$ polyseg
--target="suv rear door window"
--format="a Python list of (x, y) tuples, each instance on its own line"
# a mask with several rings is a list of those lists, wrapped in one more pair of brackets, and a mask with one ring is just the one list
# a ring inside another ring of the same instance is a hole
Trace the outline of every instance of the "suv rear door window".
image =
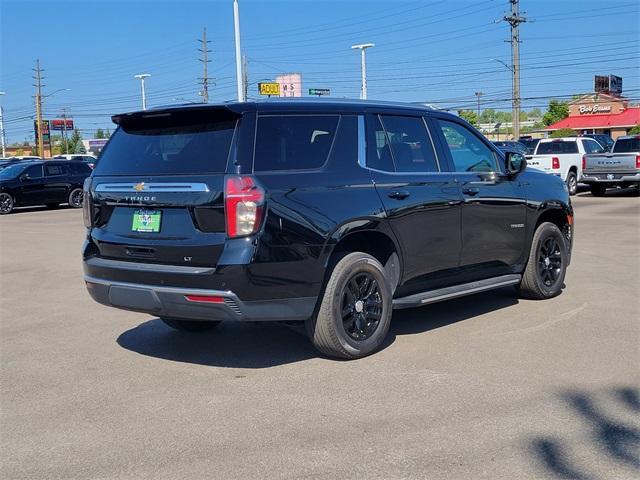
[(434, 150), (423, 119), (419, 117), (413, 117), (385, 115), (381, 117), (391, 149), (396, 172), (439, 172)]
[(130, 125), (123, 125), (117, 129), (102, 153), (100, 161), (96, 164), (95, 175), (186, 174), (223, 173), (225, 172), (237, 120), (207, 121), (201, 118), (196, 124), (185, 115), (174, 119), (171, 115), (167, 115), (166, 120), (162, 118), (144, 119)]
[(536, 154), (540, 155), (555, 154), (567, 154), (578, 153), (578, 147), (576, 141), (553, 141), (549, 142), (541, 142), (538, 147)]
[(254, 163), (254, 171), (301, 170), (321, 168), (327, 160), (335, 135), (339, 119), (339, 115), (274, 115), (258, 117)]
[(370, 117), (366, 135), (367, 139), (367, 167), (373, 169), (389, 172), (395, 172), (395, 168), (389, 144), (389, 140), (378, 116), (375, 115)]
[(45, 173), (47, 177), (58, 176), (62, 176), (66, 174), (64, 166), (60, 165), (46, 165), (45, 168)]
[(440, 126), (450, 152), (455, 168), (456, 172), (493, 172), (498, 171), (495, 154), (490, 148), (481, 141), (479, 137), (466, 127), (456, 123), (443, 120), (437, 120)]
[(616, 141), (613, 149), (613, 153), (621, 153), (640, 152), (640, 138), (630, 138), (626, 139), (619, 139)]

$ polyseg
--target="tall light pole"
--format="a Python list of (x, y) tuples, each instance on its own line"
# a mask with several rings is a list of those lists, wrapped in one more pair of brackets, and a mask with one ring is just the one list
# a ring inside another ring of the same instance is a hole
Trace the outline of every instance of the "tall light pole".
[(526, 18), (520, 15), (519, 10), (519, 0), (509, 0), (511, 7), (511, 11), (510, 15), (504, 15), (503, 20), (510, 24), (511, 30), (511, 38), (510, 38), (512, 58), (512, 92), (513, 90), (512, 98), (513, 136), (516, 141), (520, 135), (520, 76), (519, 53), (519, 46), (520, 42), (519, 35), (519, 24), (527, 22)]
[(234, 25), (235, 47), (236, 70), (237, 84), (237, 97), (239, 102), (245, 102), (246, 100), (243, 84), (243, 70), (241, 53), (239, 11), (238, 0), (233, 0)]
[(142, 104), (142, 109), (146, 111), (146, 102), (145, 83), (145, 79), (151, 76), (150, 74), (140, 74), (134, 75), (134, 78), (139, 79), (141, 82)]
[(360, 98), (366, 100), (367, 98), (367, 93), (366, 70), (366, 63), (365, 50), (376, 45), (372, 43), (367, 43), (369, 44), (364, 44), (354, 45), (350, 48), (355, 49), (359, 49), (361, 52), (361, 69), (362, 79), (361, 94)]
[[(4, 158), (6, 155), (6, 145), (5, 134), (4, 125), (3, 120), (4, 122), (3, 108), (1, 104), (0, 105), (0, 137), (1, 147), (2, 157)], [(5, 95), (5, 91), (1, 91), (3, 92), (0, 92), (0, 96)]]
[(480, 110), (481, 96), (485, 94), (481, 91), (478, 91), (474, 93), (477, 98), (477, 108), (478, 126), (480, 123)]

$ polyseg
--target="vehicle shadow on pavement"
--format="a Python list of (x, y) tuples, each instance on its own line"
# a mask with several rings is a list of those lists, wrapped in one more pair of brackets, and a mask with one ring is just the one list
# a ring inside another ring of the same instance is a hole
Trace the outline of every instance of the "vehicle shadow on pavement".
[(590, 394), (579, 391), (568, 391), (560, 394), (560, 400), (581, 423), (582, 431), (587, 435), (580, 435), (580, 444), (570, 450), (566, 443), (560, 438), (548, 437), (536, 437), (529, 443), (528, 449), (546, 470), (558, 477), (579, 480), (590, 480), (602, 476), (580, 466), (580, 455), (572, 452), (578, 450), (583, 454), (587, 451), (594, 451), (603, 457), (599, 463), (608, 463), (610, 470), (610, 478), (622, 478), (626, 474), (614, 472), (617, 467), (640, 472), (640, 398), (640, 389), (625, 386), (596, 394)]
[(23, 207), (17, 207), (8, 215), (25, 214), (39, 212), (47, 211), (64, 210), (72, 210), (75, 209), (67, 205), (60, 205), (56, 207), (50, 208), (45, 206)]
[[(123, 348), (148, 356), (181, 362), (229, 368), (266, 368), (305, 360), (322, 356), (301, 333), (304, 328), (293, 330), (277, 324), (256, 322), (252, 324), (224, 322), (213, 331), (192, 333), (176, 331), (167, 326), (158, 318), (143, 323), (122, 333), (116, 341)], [(514, 289), (507, 288), (469, 297), (415, 309), (396, 311), (393, 316), (390, 331), (382, 348), (387, 348), (393, 343), (397, 335), (412, 334), (425, 332), (518, 303)]]
[(617, 189), (612, 188), (607, 190), (603, 197), (595, 197), (591, 194), (590, 190), (583, 191), (579, 190), (577, 196), (582, 197), (607, 198), (605, 197), (614, 198), (616, 197), (621, 198), (638, 197), (638, 187), (627, 187), (629, 188)]

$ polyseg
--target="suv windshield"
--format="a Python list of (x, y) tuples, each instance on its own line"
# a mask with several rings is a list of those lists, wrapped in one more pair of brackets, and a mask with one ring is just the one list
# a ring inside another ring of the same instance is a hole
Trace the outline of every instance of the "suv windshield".
[(237, 120), (205, 121), (198, 119), (197, 124), (184, 118), (175, 118), (168, 114), (166, 118), (152, 118), (121, 125), (115, 132), (103, 151), (95, 169), (95, 175), (132, 175), (223, 173), (226, 169), (227, 162)]
[(538, 155), (551, 154), (567, 154), (578, 153), (578, 147), (576, 141), (553, 141), (549, 142), (544, 142), (539, 144), (536, 152)]
[(13, 164), (15, 165), (10, 165), (0, 171), (0, 180), (8, 180), (16, 178), (26, 169), (26, 165), (20, 164)]
[(621, 153), (640, 152), (640, 138), (630, 138), (626, 139), (618, 139), (615, 144), (613, 149), (613, 153)]

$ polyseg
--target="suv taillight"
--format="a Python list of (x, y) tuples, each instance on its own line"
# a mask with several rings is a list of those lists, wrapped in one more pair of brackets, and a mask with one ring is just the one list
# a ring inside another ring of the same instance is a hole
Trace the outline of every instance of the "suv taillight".
[(560, 169), (560, 161), (558, 157), (552, 157), (552, 169)]
[(83, 218), (84, 224), (86, 228), (92, 228), (92, 205), (90, 189), (91, 183), (91, 176), (85, 179), (83, 186)]
[(636, 155), (636, 169), (640, 169), (640, 155)]
[(586, 168), (586, 155), (583, 155), (582, 158), (582, 170), (585, 170)]
[(253, 177), (249, 176), (228, 176), (225, 180), (225, 209), (227, 233), (228, 237), (238, 237), (250, 235), (256, 233), (259, 229), (263, 217), (265, 204), (265, 192), (263, 188), (258, 185)]

